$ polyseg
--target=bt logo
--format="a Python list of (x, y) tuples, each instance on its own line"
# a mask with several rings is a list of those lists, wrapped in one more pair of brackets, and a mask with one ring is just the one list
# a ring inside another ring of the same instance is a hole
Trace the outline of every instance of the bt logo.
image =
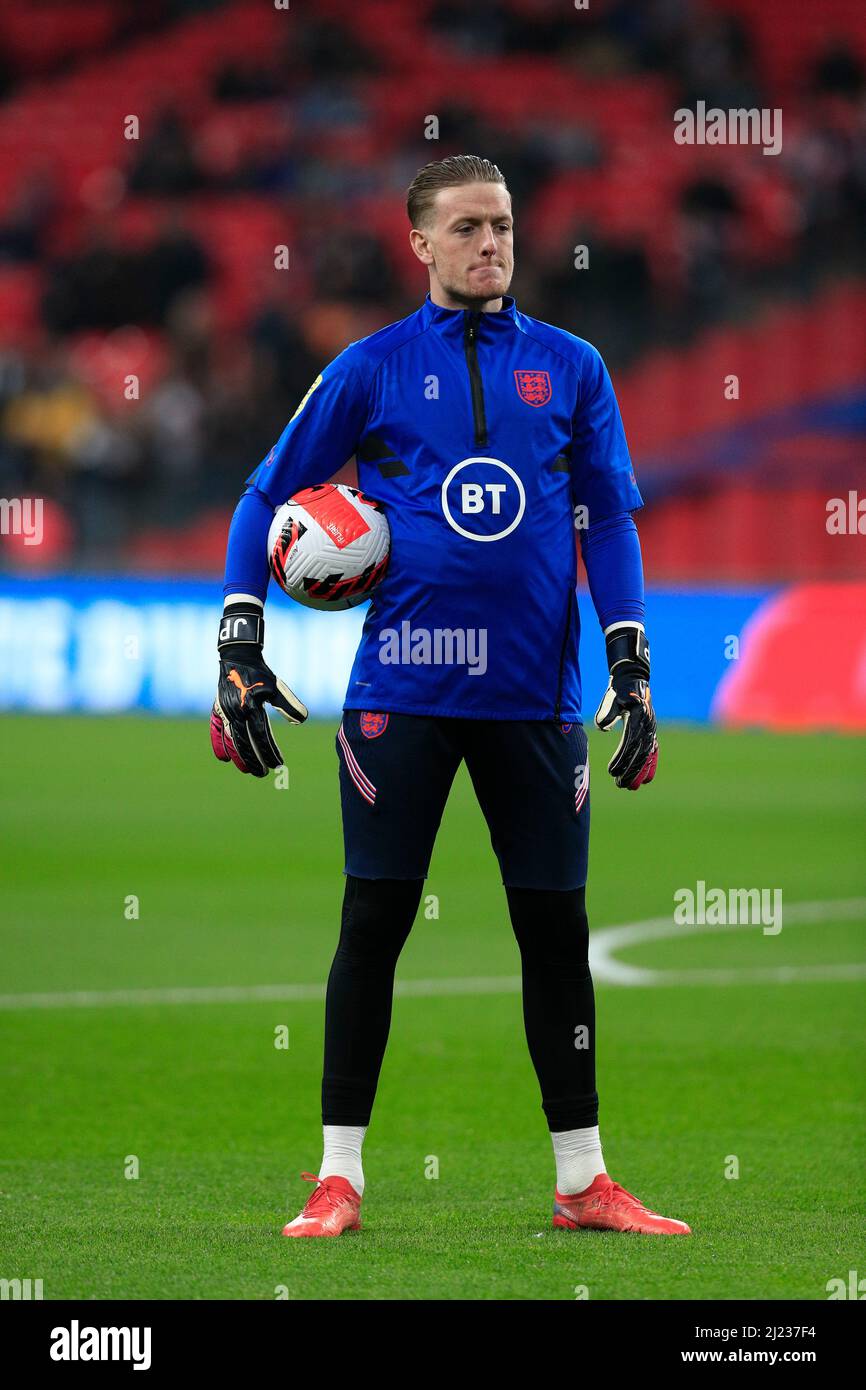
[(484, 493), (491, 493), (490, 505), (493, 515), (500, 515), (500, 495), (506, 491), (506, 484), (502, 483), (461, 483), (460, 488), (462, 502), (461, 509), (464, 514), (479, 512), (483, 511), (485, 506)]
[(441, 497), (443, 512), (448, 523), (458, 534), (475, 541), (486, 542), (500, 540), (515, 530), (522, 518), (525, 508), (525, 491), (521, 480), (515, 471), (502, 461), (482, 456), (476, 456), (461, 461), (449, 472), (442, 485)]

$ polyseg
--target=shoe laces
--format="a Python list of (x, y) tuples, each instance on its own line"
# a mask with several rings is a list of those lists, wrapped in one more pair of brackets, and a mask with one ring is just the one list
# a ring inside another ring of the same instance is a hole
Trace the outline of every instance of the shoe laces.
[(325, 1181), (320, 1179), (317, 1175), (302, 1171), (301, 1176), (304, 1180), (317, 1184), (315, 1191), (311, 1194), (306, 1203), (304, 1209), (305, 1214), (311, 1211), (318, 1205), (334, 1208), (342, 1204), (347, 1199), (342, 1194), (338, 1194), (328, 1188)]
[(609, 1186), (604, 1189), (599, 1195), (599, 1206), (613, 1205), (624, 1198), (641, 1210), (646, 1210), (642, 1203), (632, 1194), (625, 1189), (617, 1182), (612, 1180)]

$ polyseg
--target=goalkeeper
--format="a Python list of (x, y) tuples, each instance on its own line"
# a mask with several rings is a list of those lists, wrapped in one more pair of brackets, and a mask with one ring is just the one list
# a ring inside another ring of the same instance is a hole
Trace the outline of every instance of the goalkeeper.
[[(354, 454), (361, 488), (386, 506), (392, 541), (389, 568), (369, 606), (337, 736), (346, 875), (340, 938), (328, 981), (322, 1095), (324, 1154), (306, 1207), (282, 1232), (287, 1236), (333, 1236), (359, 1227), (364, 1184), (362, 1150), (389, 1033), (395, 966), (417, 911), (440, 819), (457, 767), (465, 760), (496, 853), (522, 965), (524, 1023), (555, 1159), (554, 1226), (687, 1235), (689, 1226), (651, 1211), (607, 1174), (600, 1138), (595, 1073), (596, 1025), (585, 906), (590, 805), (587, 740), (581, 720), (575, 526), (607, 651), (610, 679), (595, 718), (600, 729), (621, 731), (607, 769), (620, 788), (636, 790), (654, 777), (659, 749), (650, 694), (641, 555), (632, 513), (641, 503), (610, 378), (597, 351), (580, 337), (522, 314), (508, 292), (514, 266), (511, 198), (499, 169), (484, 158), (463, 155), (424, 166), (407, 190), (411, 247), (429, 274), (430, 290), (418, 311), (348, 346), (316, 379), (274, 448), (250, 476), (230, 527), (219, 643), (220, 678), (210, 723), (217, 757), (259, 778), (282, 761), (264, 706), (299, 724), (308, 716), (305, 706), (265, 663), (263, 607), (269, 580), (265, 541), (275, 508), (300, 489), (326, 481)], [(440, 633), (464, 635), (464, 649), (486, 650), (484, 666), (436, 661)], [(394, 660), (394, 633), (408, 634), (403, 659)]]

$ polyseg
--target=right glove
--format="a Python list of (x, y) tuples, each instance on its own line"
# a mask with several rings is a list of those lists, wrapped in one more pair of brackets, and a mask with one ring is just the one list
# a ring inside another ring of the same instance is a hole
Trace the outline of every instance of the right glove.
[(222, 762), (232, 761), (240, 771), (263, 779), (270, 769), (282, 766), (283, 758), (272, 734), (264, 705), (269, 702), (291, 724), (301, 724), (308, 716), (308, 710), (266, 664), (263, 657), (264, 621), (262, 610), (242, 601), (226, 604), (219, 631), (220, 672), (217, 693), (211, 713), (210, 732), (213, 752)]
[(609, 731), (617, 721), (622, 721), (622, 737), (608, 765), (608, 770), (619, 788), (635, 790), (653, 780), (658, 762), (657, 726), (650, 693), (649, 680), (650, 672), (649, 649), (643, 625), (630, 622), (614, 623), (605, 633), (606, 647), (610, 676), (609, 683), (595, 716), (596, 726), (603, 731)]

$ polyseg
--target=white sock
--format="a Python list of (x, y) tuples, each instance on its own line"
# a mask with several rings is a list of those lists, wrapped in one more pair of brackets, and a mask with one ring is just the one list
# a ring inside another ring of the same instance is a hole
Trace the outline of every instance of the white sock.
[(605, 1172), (605, 1168), (599, 1134), (599, 1126), (551, 1133), (557, 1171), (556, 1184), (559, 1192), (562, 1196), (579, 1194), (590, 1186), (596, 1176)]
[(324, 1153), (318, 1172), (318, 1177), (340, 1176), (346, 1179), (361, 1197), (364, 1190), (364, 1179), (361, 1154), (363, 1141), (367, 1126), (323, 1125)]

